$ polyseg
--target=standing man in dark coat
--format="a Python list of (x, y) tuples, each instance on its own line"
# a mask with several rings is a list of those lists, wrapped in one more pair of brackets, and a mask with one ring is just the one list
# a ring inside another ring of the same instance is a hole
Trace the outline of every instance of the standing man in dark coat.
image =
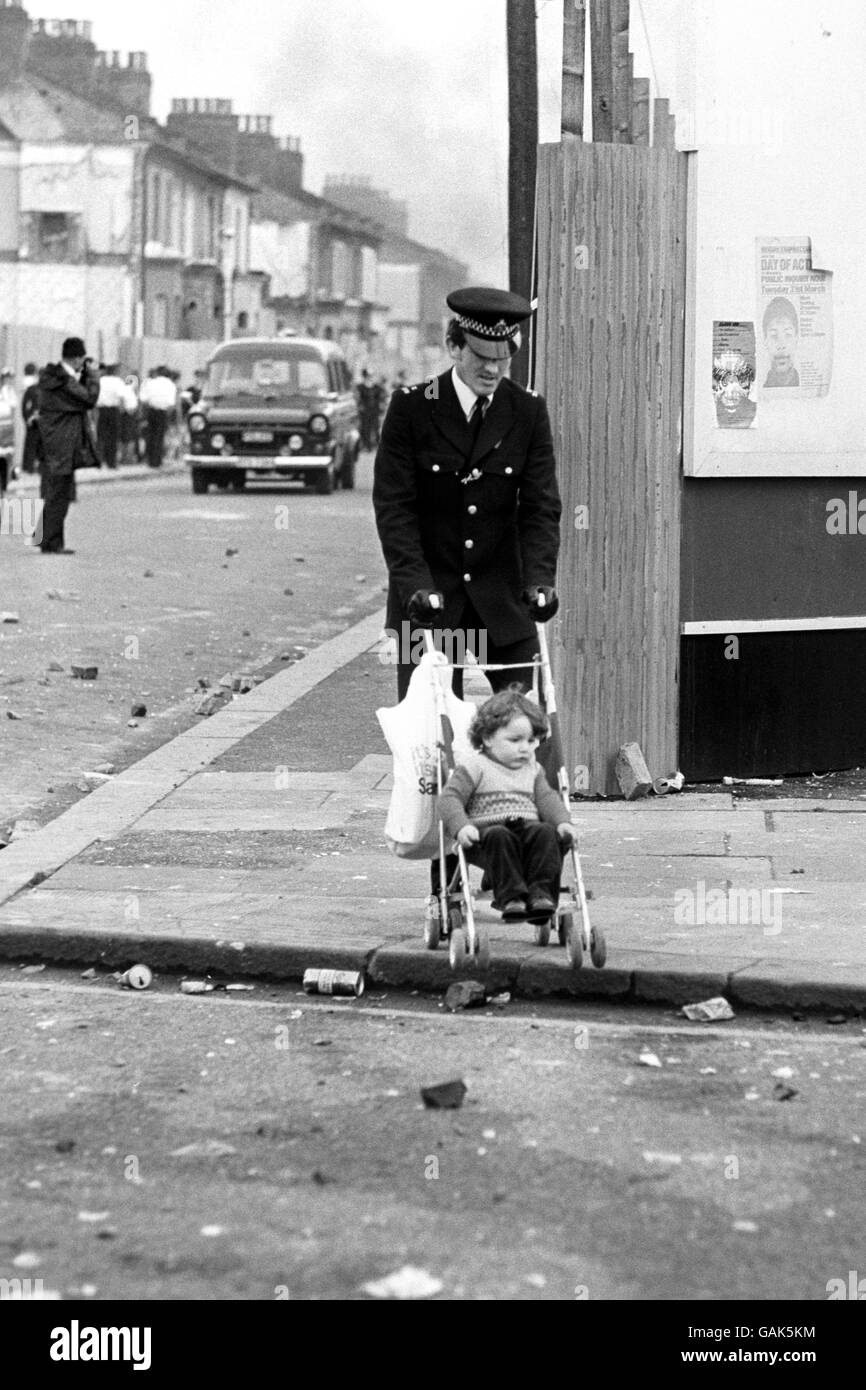
[[(489, 672), (493, 690), (515, 683), (528, 690), (537, 646), (536, 622), (552, 618), (558, 606), (555, 586), (561, 508), (549, 418), (544, 399), (507, 379), (507, 366), (520, 344), (519, 324), (531, 314), (531, 305), (521, 297), (504, 291), (471, 288), (451, 293), (446, 302), (455, 313), (445, 337), (454, 367), (428, 383), (396, 390), (385, 419), (375, 465), (373, 497), (379, 534), (389, 573), (387, 626), (398, 641), (398, 698), (404, 697), (421, 644), (413, 628), (434, 627), (465, 635), (465, 643), (484, 662), (524, 666), (522, 670)], [(455, 691), (460, 694), (462, 672), (455, 672)]]
[(74, 473), (77, 468), (99, 465), (89, 413), (95, 405), (99, 394), (99, 373), (96, 364), (86, 356), (85, 345), (80, 338), (70, 337), (63, 342), (61, 363), (47, 365), (40, 374), (38, 398), (39, 424), (43, 453), (43, 504), (41, 549), (42, 553), (73, 554), (64, 544), (64, 522), (74, 491)]

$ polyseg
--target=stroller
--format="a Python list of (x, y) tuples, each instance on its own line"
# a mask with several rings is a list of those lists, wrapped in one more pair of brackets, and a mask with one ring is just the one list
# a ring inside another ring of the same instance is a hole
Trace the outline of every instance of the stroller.
[[(429, 950), (436, 950), (442, 940), (448, 941), (449, 961), (453, 971), (474, 960), (483, 971), (490, 963), (489, 929), (485, 921), (476, 919), (475, 902), (470, 886), (469, 868), (463, 848), (456, 844), (457, 869), (449, 882), (441, 881), (439, 894), (430, 895), (423, 939)], [(581, 969), (586, 951), (596, 969), (605, 966), (607, 945), (601, 928), (591, 926), (577, 845), (572, 841), (563, 866), (571, 859), (570, 882), (560, 888), (560, 902), (550, 917), (533, 919), (535, 944), (542, 948), (548, 945), (554, 924), (573, 970)], [(545, 629), (541, 623), (537, 624), (539, 644), (539, 702), (550, 723), (550, 755), (556, 771), (556, 788), (567, 806), (570, 798), (569, 778), (565, 768), (557, 714), (555, 691)], [(437, 790), (440, 795), (454, 764), (453, 733), (439, 682), (435, 682), (440, 755), (437, 760)], [(445, 872), (446, 838), (441, 818), (438, 822), (438, 859)], [(432, 632), (425, 632), (426, 651), (435, 651)]]

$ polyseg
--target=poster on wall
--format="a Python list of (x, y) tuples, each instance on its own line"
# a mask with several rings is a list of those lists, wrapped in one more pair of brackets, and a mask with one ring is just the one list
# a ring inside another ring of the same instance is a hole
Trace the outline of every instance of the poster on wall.
[(823, 397), (829, 393), (832, 370), (833, 327), (832, 304), (832, 272), (812, 269), (811, 239), (800, 237), (757, 237), (758, 323), (761, 338), (757, 366), (758, 393), (765, 401)]
[(713, 321), (712, 369), (712, 387), (715, 403), (717, 429), (739, 429), (754, 428), (757, 405), (755, 397), (756, 357), (755, 328), (751, 321)]

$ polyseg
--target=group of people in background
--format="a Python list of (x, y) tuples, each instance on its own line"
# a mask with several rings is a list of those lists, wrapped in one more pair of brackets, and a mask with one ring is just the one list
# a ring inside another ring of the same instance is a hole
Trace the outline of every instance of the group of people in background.
[[(134, 373), (123, 374), (120, 363), (101, 363), (98, 367), (98, 395), (94, 406), (95, 436), (94, 466), (114, 470), (120, 465), (145, 461), (152, 468), (162, 467), (164, 460), (166, 440), (172, 427), (179, 426), (193, 401), (200, 397), (200, 372), (191, 386), (181, 392), (180, 373), (163, 366), (151, 369), (143, 380)], [(24, 369), (20, 407), (24, 430), (19, 466), (12, 472), (31, 475), (40, 472), (44, 453), (40, 431), (39, 389), (41, 373), (35, 362), (28, 362)], [(0, 405), (13, 417), (20, 408), (12, 370), (6, 367), (0, 375)]]

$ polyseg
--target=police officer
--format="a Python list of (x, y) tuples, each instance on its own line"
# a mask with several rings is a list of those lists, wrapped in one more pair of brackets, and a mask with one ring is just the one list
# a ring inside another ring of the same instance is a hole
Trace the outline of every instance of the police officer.
[[(531, 315), (531, 305), (519, 295), (489, 288), (468, 288), (453, 292), (446, 301), (453, 314), (445, 337), (453, 368), (430, 381), (395, 391), (385, 418), (375, 464), (373, 496), (377, 526), (389, 574), (387, 627), (401, 636), (419, 626), (465, 633), (467, 646), (479, 656), (472, 634), (483, 634), (486, 662), (522, 666), (518, 671), (491, 671), (488, 678), (494, 690), (516, 683), (528, 690), (532, 679), (531, 662), (538, 648), (534, 622), (549, 620), (558, 607), (555, 585), (561, 508), (549, 418), (544, 399), (510, 381), (505, 373), (520, 344), (519, 325)], [(406, 642), (399, 641), (398, 699), (405, 695), (413, 669)], [(462, 672), (455, 672), (454, 691), (462, 692)]]

